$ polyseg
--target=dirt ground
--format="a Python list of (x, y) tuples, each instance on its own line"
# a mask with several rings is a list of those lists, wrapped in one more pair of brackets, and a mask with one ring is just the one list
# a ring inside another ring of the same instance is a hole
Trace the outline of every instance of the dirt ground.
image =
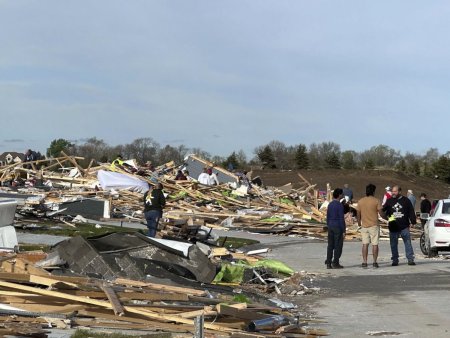
[(346, 182), (353, 191), (355, 201), (365, 196), (365, 186), (370, 183), (374, 184), (377, 188), (375, 196), (381, 199), (384, 193), (384, 188), (387, 186), (400, 185), (405, 196), (408, 189), (412, 189), (417, 198), (416, 208), (419, 206), (419, 197), (422, 192), (426, 193), (430, 200), (435, 199), (439, 199), (448, 197), (450, 193), (450, 185), (436, 179), (415, 176), (392, 170), (339, 170), (328, 169), (324, 170), (306, 170), (290, 171), (268, 170), (252, 170), (252, 177), (260, 176), (263, 182), (267, 186), (280, 186), (285, 184), (292, 183), (294, 188), (300, 187), (304, 182), (298, 175), (299, 172), (310, 182), (317, 185), (317, 189), (326, 191), (326, 184), (330, 183), (332, 189), (342, 187)]

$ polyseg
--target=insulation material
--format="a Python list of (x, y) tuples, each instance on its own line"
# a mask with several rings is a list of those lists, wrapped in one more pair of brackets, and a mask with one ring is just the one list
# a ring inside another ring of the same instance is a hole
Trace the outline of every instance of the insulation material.
[(97, 177), (101, 186), (105, 190), (113, 190), (111, 189), (120, 190), (128, 190), (143, 193), (149, 189), (148, 183), (137, 178), (127, 175), (115, 172), (108, 171), (102, 170), (98, 170)]

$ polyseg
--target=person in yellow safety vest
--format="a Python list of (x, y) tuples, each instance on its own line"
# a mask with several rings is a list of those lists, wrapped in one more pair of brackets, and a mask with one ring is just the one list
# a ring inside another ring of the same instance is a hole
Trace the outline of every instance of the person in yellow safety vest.
[(123, 167), (124, 162), (122, 157), (123, 156), (119, 154), (115, 160), (111, 163), (111, 170), (116, 170), (116, 167), (120, 169), (121, 169), (122, 165)]

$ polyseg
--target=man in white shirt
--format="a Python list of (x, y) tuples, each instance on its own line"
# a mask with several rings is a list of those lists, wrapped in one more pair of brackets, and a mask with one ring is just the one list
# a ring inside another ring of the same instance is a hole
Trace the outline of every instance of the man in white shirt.
[(203, 172), (199, 175), (198, 179), (197, 179), (200, 184), (209, 185), (210, 176), (209, 175), (207, 172), (207, 168), (203, 168)]
[(217, 176), (212, 170), (211, 168), (207, 170), (207, 172), (209, 176), (209, 185), (219, 185), (219, 182)]

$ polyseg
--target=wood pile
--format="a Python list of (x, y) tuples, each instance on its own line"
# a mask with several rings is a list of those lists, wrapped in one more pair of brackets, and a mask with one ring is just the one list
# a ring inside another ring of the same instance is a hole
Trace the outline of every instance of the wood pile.
[[(252, 302), (236, 302), (231, 295), (200, 289), (166, 285), (120, 278), (110, 282), (90, 278), (78, 277), (55, 276), (22, 258), (10, 254), (0, 258), (0, 334), (39, 337), (47, 337), (45, 328), (98, 328), (110, 330), (139, 330), (153, 332), (170, 332), (179, 337), (192, 337), (195, 330), (194, 319), (203, 315), (205, 337), (276, 337), (321, 336), (327, 334), (322, 329), (308, 328), (315, 320), (303, 318), (296, 318), (289, 312), (280, 308)], [(258, 324), (263, 318), (265, 325)], [(269, 320), (271, 328), (266, 325)]]
[[(307, 236), (323, 236), (325, 232), (322, 224), (325, 220), (325, 213), (317, 208), (323, 200), (318, 198), (318, 192), (313, 185), (300, 175), (300, 179), (303, 183), (299, 190), (285, 187), (266, 189), (253, 185), (248, 194), (240, 197), (234, 188), (227, 184), (216, 186), (206, 186), (193, 181), (175, 181), (176, 167), (172, 161), (151, 171), (143, 166), (132, 171), (127, 167), (115, 168), (114, 171), (137, 178), (150, 184), (161, 181), (168, 196), (164, 215), (166, 222), (164, 231), (171, 232), (173, 225), (183, 220), (214, 227), (245, 229), (258, 232), (285, 233)], [(142, 193), (125, 190), (113, 191), (102, 190), (98, 183), (96, 174), (100, 170), (112, 170), (109, 163), (93, 167), (92, 162), (84, 169), (78, 162), (84, 158), (72, 156), (62, 153), (62, 156), (55, 159), (13, 164), (0, 168), (0, 181), (3, 191), (15, 190), (19, 192), (39, 195), (42, 198), (26, 200), (25, 207), (36, 213), (36, 206), (53, 206), (63, 202), (86, 198), (102, 198), (110, 200), (114, 217), (124, 220), (144, 221), (142, 210)], [(38, 178), (53, 188), (40, 189), (35, 183)], [(15, 182), (25, 181), (25, 186), (14, 187)], [(65, 167), (68, 162), (72, 168)], [(8, 184), (13, 187), (4, 187)]]
[[(162, 235), (175, 236), (193, 225), (202, 225), (212, 228), (225, 229), (243, 229), (251, 232), (289, 234), (310, 237), (326, 237), (326, 208), (318, 208), (327, 200), (319, 195), (316, 185), (312, 184), (300, 174), (298, 174), (301, 185), (298, 189), (293, 189), (291, 185), (266, 189), (253, 184), (247, 195), (240, 196), (234, 188), (228, 184), (222, 184), (218, 186), (205, 186), (195, 181), (178, 181), (174, 179), (177, 169), (173, 161), (151, 170), (145, 167), (115, 167), (113, 171), (139, 179), (149, 184), (162, 183), (165, 191), (168, 195), (162, 231)], [(66, 155), (63, 151), (62, 156), (57, 158), (9, 165), (0, 168), (0, 184), (19, 182), (23, 178), (26, 186), (13, 188), (18, 192), (38, 194), (41, 198), (27, 200), (23, 209), (32, 210), (34, 215), (46, 215), (39, 211), (39, 206), (54, 206), (63, 202), (91, 198), (108, 199), (112, 207), (112, 216), (118, 220), (144, 222), (142, 211), (142, 193), (125, 190), (114, 191), (102, 190), (98, 183), (96, 174), (100, 170), (112, 170), (110, 163), (102, 164), (94, 167), (92, 160), (85, 169), (78, 162), (84, 158)], [(347, 239), (360, 238), (355, 218), (349, 217), (347, 221)], [(51, 185), (51, 189), (42, 190), (34, 186), (37, 178)], [(387, 227), (382, 226), (382, 237), (388, 237)], [(412, 230), (413, 237), (420, 237), (420, 230)], [(327, 199), (331, 196), (331, 186), (327, 185)], [(11, 190), (7, 187), (2, 187), (0, 191)], [(67, 169), (66, 164), (72, 165)]]

